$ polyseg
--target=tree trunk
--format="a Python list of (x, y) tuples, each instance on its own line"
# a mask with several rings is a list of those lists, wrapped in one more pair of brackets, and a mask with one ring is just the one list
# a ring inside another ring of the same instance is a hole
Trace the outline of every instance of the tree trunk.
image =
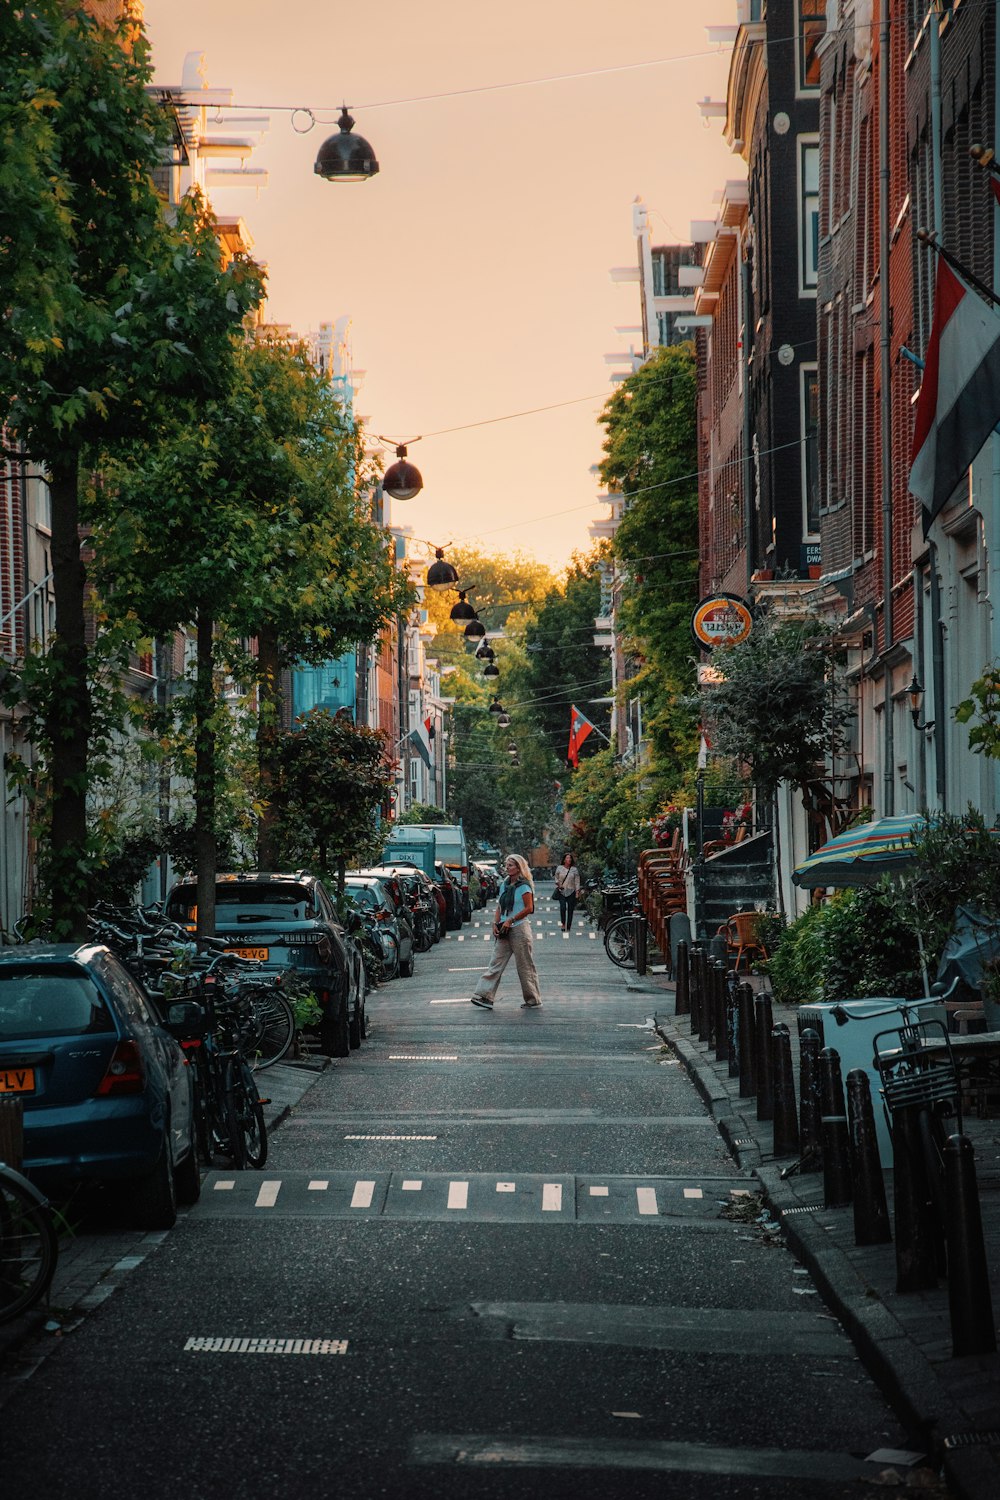
[(265, 871), (277, 869), (277, 821), (272, 799), (274, 756), (281, 729), (280, 665), (278, 636), (269, 626), (258, 631), (258, 713), (257, 746), (259, 793), (263, 808), (258, 825), (257, 861), (259, 870)]
[(50, 696), (45, 717), (45, 732), (49, 743), (52, 798), (49, 867), (47, 873), (54, 937), (65, 941), (86, 938), (89, 874), (86, 802), (88, 755), (92, 721), (92, 709), (87, 672), (87, 650), (85, 616), (85, 570), (80, 555), (77, 453), (63, 466), (53, 467), (50, 472), (52, 523), (52, 568), (56, 634), (48, 655), (52, 673)]
[(215, 936), (216, 918), (216, 849), (215, 826), (216, 782), (216, 739), (214, 725), (215, 702), (213, 620), (206, 610), (200, 610), (197, 619), (196, 676), (195, 689), (195, 772), (194, 781), (197, 920), (196, 935), (198, 939)]

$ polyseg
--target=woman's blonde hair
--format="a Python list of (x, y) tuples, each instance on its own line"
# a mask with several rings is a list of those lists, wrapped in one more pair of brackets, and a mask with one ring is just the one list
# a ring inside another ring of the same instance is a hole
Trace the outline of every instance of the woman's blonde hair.
[(505, 865), (508, 860), (512, 860), (517, 863), (519, 870), (520, 878), (527, 882), (533, 893), (534, 887), (533, 879), (530, 868), (524, 857), (516, 854), (508, 854), (505, 858)]

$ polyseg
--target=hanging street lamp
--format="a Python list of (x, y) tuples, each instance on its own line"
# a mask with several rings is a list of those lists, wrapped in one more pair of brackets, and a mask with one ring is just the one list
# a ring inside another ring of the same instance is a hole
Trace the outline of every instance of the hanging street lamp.
[(470, 621), (477, 618), (475, 609), (467, 602), (467, 590), (459, 590), (459, 600), (451, 607), (450, 618), (454, 621)]
[(499, 727), (504, 728), (509, 727), (511, 721), (511, 717), (505, 710), (497, 716), (496, 722)]
[(485, 627), (477, 615), (473, 611), (473, 618), (469, 620), (465, 627), (464, 634), (467, 639), (472, 640), (484, 638), (486, 633)]
[(498, 678), (500, 674), (499, 669), (494, 663), (490, 662), (484, 667), (483, 676), (489, 678)]
[(325, 180), (336, 182), (364, 182), (379, 172), (379, 165), (371, 146), (363, 137), (352, 135), (354, 122), (345, 104), (338, 119), (339, 133), (330, 137), (320, 146), (314, 166), (314, 172)]
[(404, 501), (413, 498), (423, 487), (422, 477), (419, 470), (407, 460), (407, 448), (405, 444), (398, 444), (396, 448), (397, 461), (386, 470), (382, 480), (382, 490), (396, 500)]
[(490, 703), (488, 711), (493, 714), (503, 714), (505, 711), (502, 704), (499, 699), (495, 697)]
[(429, 567), (426, 580), (428, 586), (442, 592), (455, 588), (458, 583), (458, 574), (453, 565), (445, 561), (443, 549), (437, 548), (435, 552), (436, 561)]
[(488, 642), (484, 639), (476, 650), (475, 655), (476, 659), (490, 663), (494, 663), (496, 654)]

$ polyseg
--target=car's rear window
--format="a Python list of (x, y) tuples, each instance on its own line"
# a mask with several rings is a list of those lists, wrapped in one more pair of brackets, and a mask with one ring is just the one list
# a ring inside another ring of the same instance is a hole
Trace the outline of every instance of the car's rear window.
[[(216, 886), (216, 906), (219, 923), (248, 923), (273, 920), (298, 921), (315, 919), (316, 911), (307, 888), (289, 883), (281, 883), (225, 881)], [(193, 885), (176, 886), (169, 899), (166, 914), (176, 921), (193, 922), (197, 916), (197, 888)]]
[(383, 903), (377, 887), (354, 883), (348, 881), (345, 885), (345, 889), (352, 899), (368, 907), (373, 908)]
[(76, 966), (48, 966), (33, 968), (19, 966), (5, 971), (0, 968), (0, 1041), (80, 1035), (114, 1031), (115, 1023), (100, 992), (91, 977)]

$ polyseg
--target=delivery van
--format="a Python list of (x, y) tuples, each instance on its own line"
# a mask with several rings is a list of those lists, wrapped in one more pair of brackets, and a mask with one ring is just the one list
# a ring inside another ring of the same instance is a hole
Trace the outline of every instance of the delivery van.
[(435, 877), (435, 863), (440, 856), (436, 854), (435, 832), (430, 826), (404, 825), (395, 824), (391, 827), (388, 839), (383, 849), (382, 864), (390, 864), (394, 862), (415, 864), (433, 880)]
[[(472, 912), (469, 884), (469, 855), (462, 823), (452, 825), (447, 824), (435, 825), (429, 824), (403, 825), (398, 828), (401, 837), (418, 830), (428, 831), (433, 835), (437, 860), (444, 864), (460, 888), (462, 899), (462, 916), (465, 921), (471, 920)], [(393, 841), (394, 857), (400, 857), (395, 854), (396, 845)]]

